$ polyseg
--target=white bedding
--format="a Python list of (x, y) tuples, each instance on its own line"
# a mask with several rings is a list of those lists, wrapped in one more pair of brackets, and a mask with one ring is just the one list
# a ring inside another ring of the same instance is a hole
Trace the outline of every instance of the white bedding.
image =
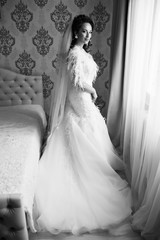
[(46, 121), (45, 114), (43, 108), (39, 105), (23, 105), (19, 106), (0, 107), (0, 194), (12, 194), (17, 193), (21, 195), (23, 202), (24, 208), (27, 214), (28, 222), (30, 228), (34, 232), (34, 228), (32, 216), (32, 211), (34, 192), (35, 183), (37, 167), (40, 155), (40, 150), (42, 138), (46, 125)]

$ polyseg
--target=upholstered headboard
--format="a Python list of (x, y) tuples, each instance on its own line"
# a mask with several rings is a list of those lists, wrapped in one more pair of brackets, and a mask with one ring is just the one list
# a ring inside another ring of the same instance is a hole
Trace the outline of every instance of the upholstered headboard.
[(25, 104), (38, 104), (42, 106), (43, 108), (43, 90), (42, 77), (40, 76), (27, 76), (20, 74), (14, 72), (6, 69), (0, 68), (0, 106), (20, 105)]

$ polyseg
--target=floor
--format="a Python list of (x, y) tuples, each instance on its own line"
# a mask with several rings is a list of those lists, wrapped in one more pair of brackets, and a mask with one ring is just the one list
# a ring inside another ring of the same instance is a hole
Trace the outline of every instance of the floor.
[(111, 236), (106, 232), (102, 232), (102, 233), (87, 234), (83, 234), (79, 236), (75, 236), (70, 234), (66, 234), (52, 235), (48, 233), (41, 233), (29, 234), (29, 240), (142, 240), (142, 239), (139, 235), (135, 233), (124, 235), (120, 237), (120, 236), (115, 237)]

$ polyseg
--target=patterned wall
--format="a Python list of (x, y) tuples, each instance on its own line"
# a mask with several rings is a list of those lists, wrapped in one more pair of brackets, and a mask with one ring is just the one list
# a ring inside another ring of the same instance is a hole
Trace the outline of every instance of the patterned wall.
[(100, 69), (97, 80), (95, 84), (98, 94), (98, 98), (96, 103), (100, 108), (103, 115), (106, 117), (110, 81), (109, 80), (110, 53), (111, 37), (112, 4), (112, 0), (0, 0), (1, 7), (0, 32), (0, 66), (26, 75), (42, 75), (44, 91), (45, 106), (46, 112), (48, 112), (51, 94), (54, 87), (54, 81), (58, 44), (67, 23), (77, 14), (85, 14), (90, 16), (94, 22), (95, 28), (92, 39), (92, 47), (91, 52)]

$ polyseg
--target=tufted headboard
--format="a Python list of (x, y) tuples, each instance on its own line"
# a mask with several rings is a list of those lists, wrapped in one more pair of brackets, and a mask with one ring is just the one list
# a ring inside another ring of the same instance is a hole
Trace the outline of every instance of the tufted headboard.
[(22, 105), (25, 104), (38, 104), (42, 106), (43, 108), (43, 90), (42, 77), (40, 76), (27, 76), (20, 74), (14, 72), (6, 69), (0, 68), (0, 106)]

